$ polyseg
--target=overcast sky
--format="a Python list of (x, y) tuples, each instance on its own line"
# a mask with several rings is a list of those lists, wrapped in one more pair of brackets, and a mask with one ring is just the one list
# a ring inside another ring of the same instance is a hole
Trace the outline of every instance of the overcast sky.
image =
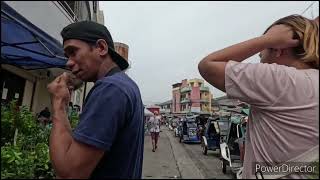
[[(104, 11), (105, 24), (108, 28), (115, 42), (121, 42), (129, 45), (129, 60), (132, 66), (128, 71), (128, 75), (137, 83), (140, 89), (144, 103), (149, 104), (166, 101), (172, 99), (172, 84), (179, 82), (184, 79), (201, 78), (197, 66), (201, 59), (210, 53), (226, 47), (249, 39), (261, 35), (266, 28), (275, 21), (280, 18), (292, 14), (302, 14), (304, 11), (313, 1), (271, 2), (215, 2), (148, 2), (100, 1), (100, 9)], [(318, 16), (319, 2), (315, 2), (314, 6), (304, 13), (305, 16), (312, 17), (312, 11), (314, 16)], [(219, 97), (225, 94), (206, 82), (205, 84), (210, 87), (214, 97)], [(247, 61), (255, 63), (260, 60), (256, 54)]]

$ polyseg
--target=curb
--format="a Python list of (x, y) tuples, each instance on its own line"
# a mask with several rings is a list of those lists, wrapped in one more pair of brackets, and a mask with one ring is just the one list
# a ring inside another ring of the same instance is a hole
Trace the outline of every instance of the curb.
[(171, 132), (166, 129), (162, 131), (164, 131), (169, 139), (177, 165), (179, 171), (182, 179), (204, 179), (204, 177), (199, 169), (191, 159), (190, 157), (184, 148), (179, 144), (176, 143), (180, 143), (169, 133)]

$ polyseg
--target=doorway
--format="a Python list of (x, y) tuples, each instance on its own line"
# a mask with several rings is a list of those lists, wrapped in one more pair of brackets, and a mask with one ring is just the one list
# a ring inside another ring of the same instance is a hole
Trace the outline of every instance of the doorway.
[(15, 99), (17, 100), (17, 105), (21, 107), (22, 103), (24, 91), (26, 81), (25, 79), (10, 72), (6, 70), (2, 69), (1, 70), (1, 99), (3, 104), (6, 104)]

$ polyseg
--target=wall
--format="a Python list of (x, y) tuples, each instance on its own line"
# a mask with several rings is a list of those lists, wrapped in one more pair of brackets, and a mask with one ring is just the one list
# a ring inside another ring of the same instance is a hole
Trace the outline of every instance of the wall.
[(191, 108), (191, 112), (200, 112), (200, 101), (199, 103), (200, 97), (200, 87), (192, 87), (191, 96), (191, 103), (192, 101)]
[(27, 19), (36, 26), (43, 30), (44, 31), (48, 34), (62, 43), (62, 39), (60, 35), (60, 33), (63, 28), (64, 27), (74, 21), (69, 17), (66, 12), (64, 12), (63, 8), (55, 1), (5, 1), (6, 3)]
[(128, 61), (129, 46), (123, 43), (118, 42), (114, 42), (114, 47), (116, 52)]
[(38, 113), (46, 107), (48, 107), (50, 110), (51, 112), (51, 104), (50, 95), (47, 89), (47, 85), (52, 81), (49, 79), (42, 79), (38, 81), (37, 82), (36, 88), (35, 90), (34, 103), (32, 109), (33, 112)]
[(34, 84), (34, 83), (28, 80), (26, 80), (26, 82), (24, 90), (22, 105), (24, 106), (31, 107), (32, 93), (33, 88)]
[(53, 80), (52, 78), (45, 78), (41, 80), (38, 79), (34, 74), (29, 71), (24, 70), (10, 65), (2, 65), (2, 68), (7, 70), (25, 79), (26, 79), (26, 83), (24, 89), (22, 105), (25, 105), (30, 108), (32, 99), (32, 94), (34, 83), (37, 82), (35, 89), (35, 92), (33, 101), (33, 105), (31, 110), (36, 113), (37, 113), (41, 110), (46, 106), (50, 108), (51, 104), (50, 100), (50, 96), (47, 90), (47, 84)]
[(103, 11), (101, 10), (99, 10), (97, 16), (97, 22), (101, 24), (105, 24), (104, 15)]
[(180, 112), (180, 89), (178, 88), (173, 89), (173, 93), (172, 91), (173, 97), (172, 112)]
[(188, 81), (190, 85), (191, 84), (193, 83), (194, 84), (193, 87), (195, 87), (202, 86), (198, 84), (204, 84), (204, 81), (201, 79), (193, 78), (195, 79), (191, 79)]

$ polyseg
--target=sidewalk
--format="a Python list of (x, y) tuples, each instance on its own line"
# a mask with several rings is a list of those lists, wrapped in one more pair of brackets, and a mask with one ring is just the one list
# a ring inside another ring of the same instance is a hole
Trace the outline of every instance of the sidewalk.
[[(158, 147), (156, 151), (157, 152), (152, 152), (152, 148), (151, 137), (148, 132), (145, 135), (144, 152), (143, 165), (142, 178), (145, 179), (171, 179), (180, 178), (181, 177), (174, 157), (169, 139), (166, 133), (164, 132), (160, 132), (160, 136), (158, 142)], [(164, 131), (163, 128), (162, 131)]]
[(204, 177), (199, 169), (191, 159), (190, 157), (183, 146), (179, 142), (178, 138), (174, 137), (172, 132), (166, 129), (162, 129), (164, 133), (166, 133), (168, 138), (169, 138), (171, 144), (175, 159), (177, 163), (179, 170), (181, 174), (181, 178), (184, 179), (204, 179)]

